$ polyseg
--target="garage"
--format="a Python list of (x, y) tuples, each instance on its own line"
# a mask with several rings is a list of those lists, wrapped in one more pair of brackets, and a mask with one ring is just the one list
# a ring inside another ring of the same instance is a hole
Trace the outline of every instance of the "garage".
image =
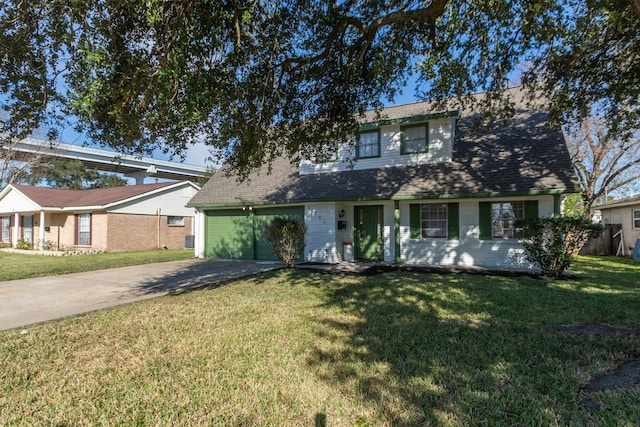
[(304, 206), (273, 208), (255, 208), (251, 210), (236, 209), (216, 210), (205, 210), (206, 217), (205, 224), (205, 258), (237, 259), (278, 260), (264, 235), (264, 227), (276, 217), (282, 217), (304, 222)]

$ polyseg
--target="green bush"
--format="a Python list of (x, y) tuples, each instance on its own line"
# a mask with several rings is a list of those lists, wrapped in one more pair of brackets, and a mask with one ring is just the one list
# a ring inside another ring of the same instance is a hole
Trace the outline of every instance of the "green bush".
[(33, 249), (33, 245), (32, 242), (29, 242), (21, 239), (17, 241), (16, 245), (16, 249), (25, 250), (29, 250)]
[(265, 237), (272, 247), (277, 257), (288, 265), (286, 266), (290, 268), (295, 265), (295, 261), (302, 256), (305, 245), (305, 237), (307, 229), (306, 224), (290, 219), (277, 217), (265, 227)]
[(583, 218), (563, 217), (553, 217), (549, 218), (537, 218), (518, 220), (515, 225), (523, 228), (523, 244), (527, 260), (536, 264), (540, 267), (542, 274), (556, 277), (561, 275), (570, 265), (574, 254), (577, 254), (590, 237), (599, 235), (602, 231), (602, 226), (591, 222)]

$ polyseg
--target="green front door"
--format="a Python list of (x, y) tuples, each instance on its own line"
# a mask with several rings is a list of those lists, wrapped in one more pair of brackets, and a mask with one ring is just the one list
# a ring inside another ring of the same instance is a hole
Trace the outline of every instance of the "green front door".
[(383, 260), (383, 205), (376, 205), (374, 206), (355, 206), (355, 258), (366, 260)]

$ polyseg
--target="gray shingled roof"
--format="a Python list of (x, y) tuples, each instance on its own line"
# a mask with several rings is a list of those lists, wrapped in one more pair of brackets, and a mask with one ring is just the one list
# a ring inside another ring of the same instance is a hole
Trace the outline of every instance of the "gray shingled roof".
[[(465, 197), (502, 193), (577, 191), (579, 187), (562, 133), (546, 127), (547, 115), (543, 113), (520, 110), (509, 125), (496, 126), (491, 132), (476, 131), (474, 127), (474, 115), (458, 118), (454, 144), (453, 161), (415, 166), (399, 166), (377, 169), (298, 175), (298, 164), (291, 164), (290, 159), (277, 159), (272, 166), (272, 172), (268, 175), (266, 166), (254, 172), (247, 181), (240, 184), (235, 176), (228, 176), (223, 172), (216, 173), (190, 202), (189, 206), (201, 207), (219, 205), (322, 201), (339, 200), (382, 199), (421, 197)], [(403, 113), (423, 114), (424, 109), (418, 105), (403, 108)], [(395, 117), (399, 112), (391, 111)]]

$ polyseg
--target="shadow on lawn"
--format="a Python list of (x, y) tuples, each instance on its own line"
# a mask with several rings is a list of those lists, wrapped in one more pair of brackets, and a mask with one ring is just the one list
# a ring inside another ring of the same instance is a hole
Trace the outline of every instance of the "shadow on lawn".
[[(608, 360), (633, 351), (637, 342), (610, 337), (600, 340), (542, 331), (539, 326), (547, 323), (584, 321), (576, 318), (581, 311), (593, 309), (598, 312), (582, 313), (594, 321), (612, 320), (620, 316), (615, 310), (622, 304), (636, 305), (639, 301), (629, 301), (628, 296), (616, 294), (599, 295), (596, 299), (572, 289), (553, 287), (541, 280), (486, 277), (475, 283), (455, 275), (431, 275), (395, 272), (383, 274), (367, 280), (333, 280), (326, 294), (327, 313), (345, 312), (345, 316), (328, 315), (318, 319), (321, 345), (313, 349), (309, 363), (324, 381), (353, 390), (375, 409), (378, 419), (367, 419), (372, 425), (477, 424), (494, 423), (512, 425), (539, 423), (588, 422), (593, 415), (580, 410), (580, 388), (585, 384), (578, 372), (578, 367)], [(328, 279), (316, 281), (317, 286), (327, 287)], [(626, 322), (638, 320), (636, 315)]]
[(196, 260), (184, 267), (163, 276), (147, 280), (138, 285), (138, 291), (144, 294), (154, 294), (159, 293), (178, 294), (206, 287), (216, 287), (230, 281), (263, 273), (267, 271), (284, 268), (284, 264), (277, 262), (265, 262), (238, 260), (205, 259), (207, 260)]

